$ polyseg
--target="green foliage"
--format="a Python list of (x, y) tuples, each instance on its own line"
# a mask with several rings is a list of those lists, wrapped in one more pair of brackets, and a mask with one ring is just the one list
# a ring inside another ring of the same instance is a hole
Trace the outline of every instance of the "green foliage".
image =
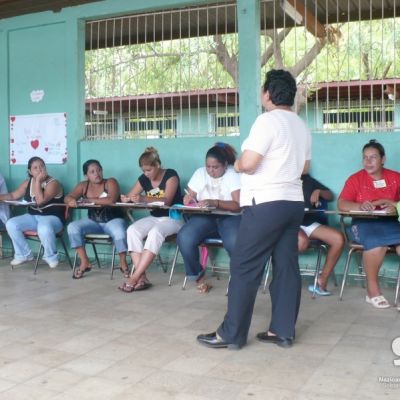
[[(221, 36), (225, 51), (225, 57), (212, 36), (179, 39), (87, 51), (85, 60), (86, 66), (86, 98), (92, 98), (181, 92), (199, 89), (231, 88), (236, 86), (235, 80), (220, 60), (226, 60), (226, 54), (235, 62), (238, 52), (238, 42), (236, 33)], [(310, 83), (329, 81), (343, 81), (361, 79), (377, 79), (400, 76), (400, 39), (399, 18), (381, 20), (354, 22), (330, 26), (338, 32), (334, 39), (323, 44), (316, 55), (310, 52), (315, 45), (317, 39), (301, 27), (292, 30), (280, 46), (284, 66), (289, 69), (309, 57), (313, 58), (298, 76), (300, 81)], [(272, 55), (262, 67), (262, 73), (276, 65), (276, 60)], [(262, 52), (272, 44), (272, 38), (263, 35), (261, 39)]]

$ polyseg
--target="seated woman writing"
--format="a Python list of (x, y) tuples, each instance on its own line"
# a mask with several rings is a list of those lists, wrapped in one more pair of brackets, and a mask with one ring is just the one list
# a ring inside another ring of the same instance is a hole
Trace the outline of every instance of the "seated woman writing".
[[(178, 233), (184, 221), (170, 218), (168, 210), (164, 209), (155, 209), (150, 212), (150, 216), (140, 219), (129, 226), (127, 233), (128, 249), (133, 262), (134, 270), (130, 278), (119, 287), (120, 290), (127, 293), (147, 289), (152, 286), (146, 275), (146, 271), (160, 250), (164, 242), (166, 237)], [(160, 158), (157, 150), (153, 147), (147, 147), (139, 159), (139, 165), (143, 172), (139, 177), (135, 184), (128, 194), (121, 197), (123, 202), (142, 202), (147, 203), (157, 201), (161, 201), (167, 206), (177, 203), (181, 203), (182, 199), (179, 176), (175, 170), (162, 168)]]
[[(385, 151), (382, 145), (373, 139), (363, 147), (363, 169), (352, 175), (348, 178), (338, 200), (338, 208), (342, 211), (360, 210), (364, 211), (385, 210), (389, 213), (394, 213), (396, 209), (395, 204), (400, 200), (400, 173), (384, 168), (385, 158)], [(384, 217), (376, 219), (353, 218), (352, 225), (352, 232), (355, 240), (364, 246), (363, 257), (363, 264), (367, 281), (367, 291), (366, 302), (377, 308), (389, 308), (390, 304), (382, 294), (379, 286), (378, 275), (384, 259), (388, 246), (395, 246), (398, 254), (400, 254), (400, 225), (396, 218)]]
[[(184, 204), (198, 203), (198, 206), (211, 206), (223, 211), (239, 212), (240, 184), (239, 174), (234, 170), (233, 165), (236, 159), (236, 153), (233, 147), (224, 143), (218, 143), (208, 150), (205, 160), (205, 166), (196, 170), (188, 184), (188, 192), (184, 199)], [(212, 287), (205, 280), (205, 271), (200, 264), (198, 247), (205, 238), (221, 238), (227, 251), (230, 256), (234, 248), (240, 221), (240, 216), (230, 215), (206, 215), (196, 214), (191, 216), (178, 234), (177, 242), (184, 261), (187, 278), (196, 281), (199, 293), (207, 293)]]
[(33, 260), (33, 256), (30, 248), (24, 235), (24, 231), (30, 230), (37, 231), (39, 238), (44, 249), (44, 253), (43, 258), (51, 268), (57, 267), (59, 262), (56, 243), (56, 234), (63, 229), (65, 211), (65, 207), (50, 204), (63, 203), (63, 189), (60, 183), (55, 179), (48, 175), (45, 163), (40, 157), (32, 157), (28, 162), (28, 179), (24, 180), (16, 190), (10, 193), (0, 195), (0, 200), (18, 200), (22, 198), (27, 202), (34, 202), (35, 204), (28, 207), (26, 214), (14, 217), (10, 219), (6, 222), (6, 229), (12, 241), (14, 249), (14, 259), (10, 262), (13, 267)]
[(126, 243), (126, 226), (122, 209), (106, 206), (108, 206), (120, 200), (120, 191), (118, 182), (113, 178), (103, 179), (103, 170), (99, 161), (91, 159), (83, 163), (83, 173), (86, 177), (86, 180), (79, 183), (76, 186), (65, 198), (65, 203), (70, 207), (77, 207), (79, 203), (92, 203), (103, 207), (97, 208), (92, 208), (88, 209), (88, 218), (84, 218), (71, 222), (68, 226), (68, 233), (71, 247), (75, 249), (80, 259), (80, 267), (75, 270), (73, 278), (78, 279), (82, 278), (86, 272), (91, 271), (91, 265), (85, 249), (84, 235), (89, 234), (107, 234), (111, 236), (120, 259), (120, 271), (127, 274), (129, 270), (126, 259), (127, 244)]
[[(327, 284), (329, 277), (333, 270), (342, 252), (345, 243), (343, 234), (338, 230), (327, 226), (326, 216), (323, 213), (315, 212), (305, 213), (303, 221), (298, 235), (299, 249), (300, 253), (308, 248), (310, 239), (319, 240), (327, 244), (328, 248), (324, 266), (318, 278), (318, 284), (315, 290), (315, 293), (322, 296), (327, 296), (331, 294), (327, 289)], [(333, 194), (328, 188), (312, 177), (308, 173), (301, 176), (302, 181), (305, 207), (311, 210), (318, 208), (318, 204), (323, 200), (328, 201), (333, 201)], [(314, 293), (314, 285), (310, 284), (308, 288), (310, 292)]]

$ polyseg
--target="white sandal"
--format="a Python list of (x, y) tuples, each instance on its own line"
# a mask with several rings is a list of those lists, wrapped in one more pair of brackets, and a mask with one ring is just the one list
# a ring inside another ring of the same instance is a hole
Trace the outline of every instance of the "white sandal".
[(379, 296), (372, 297), (366, 296), (366, 302), (374, 307), (380, 309), (384, 309), (389, 308), (392, 306), (390, 304), (383, 295), (379, 295)]

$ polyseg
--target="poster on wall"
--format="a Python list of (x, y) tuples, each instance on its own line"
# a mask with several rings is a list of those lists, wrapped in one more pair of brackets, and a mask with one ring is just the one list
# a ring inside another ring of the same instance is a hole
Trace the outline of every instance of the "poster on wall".
[(29, 159), (34, 156), (40, 157), (48, 164), (62, 164), (66, 162), (67, 158), (67, 118), (66, 113), (53, 113), (49, 114), (15, 115), (9, 117), (10, 127), (10, 165), (26, 165)]

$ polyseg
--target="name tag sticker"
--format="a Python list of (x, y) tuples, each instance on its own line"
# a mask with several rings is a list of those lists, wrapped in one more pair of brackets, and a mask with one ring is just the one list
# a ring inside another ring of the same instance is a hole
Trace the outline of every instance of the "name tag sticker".
[(375, 188), (384, 188), (388, 185), (386, 185), (386, 181), (383, 179), (379, 180), (373, 182)]

